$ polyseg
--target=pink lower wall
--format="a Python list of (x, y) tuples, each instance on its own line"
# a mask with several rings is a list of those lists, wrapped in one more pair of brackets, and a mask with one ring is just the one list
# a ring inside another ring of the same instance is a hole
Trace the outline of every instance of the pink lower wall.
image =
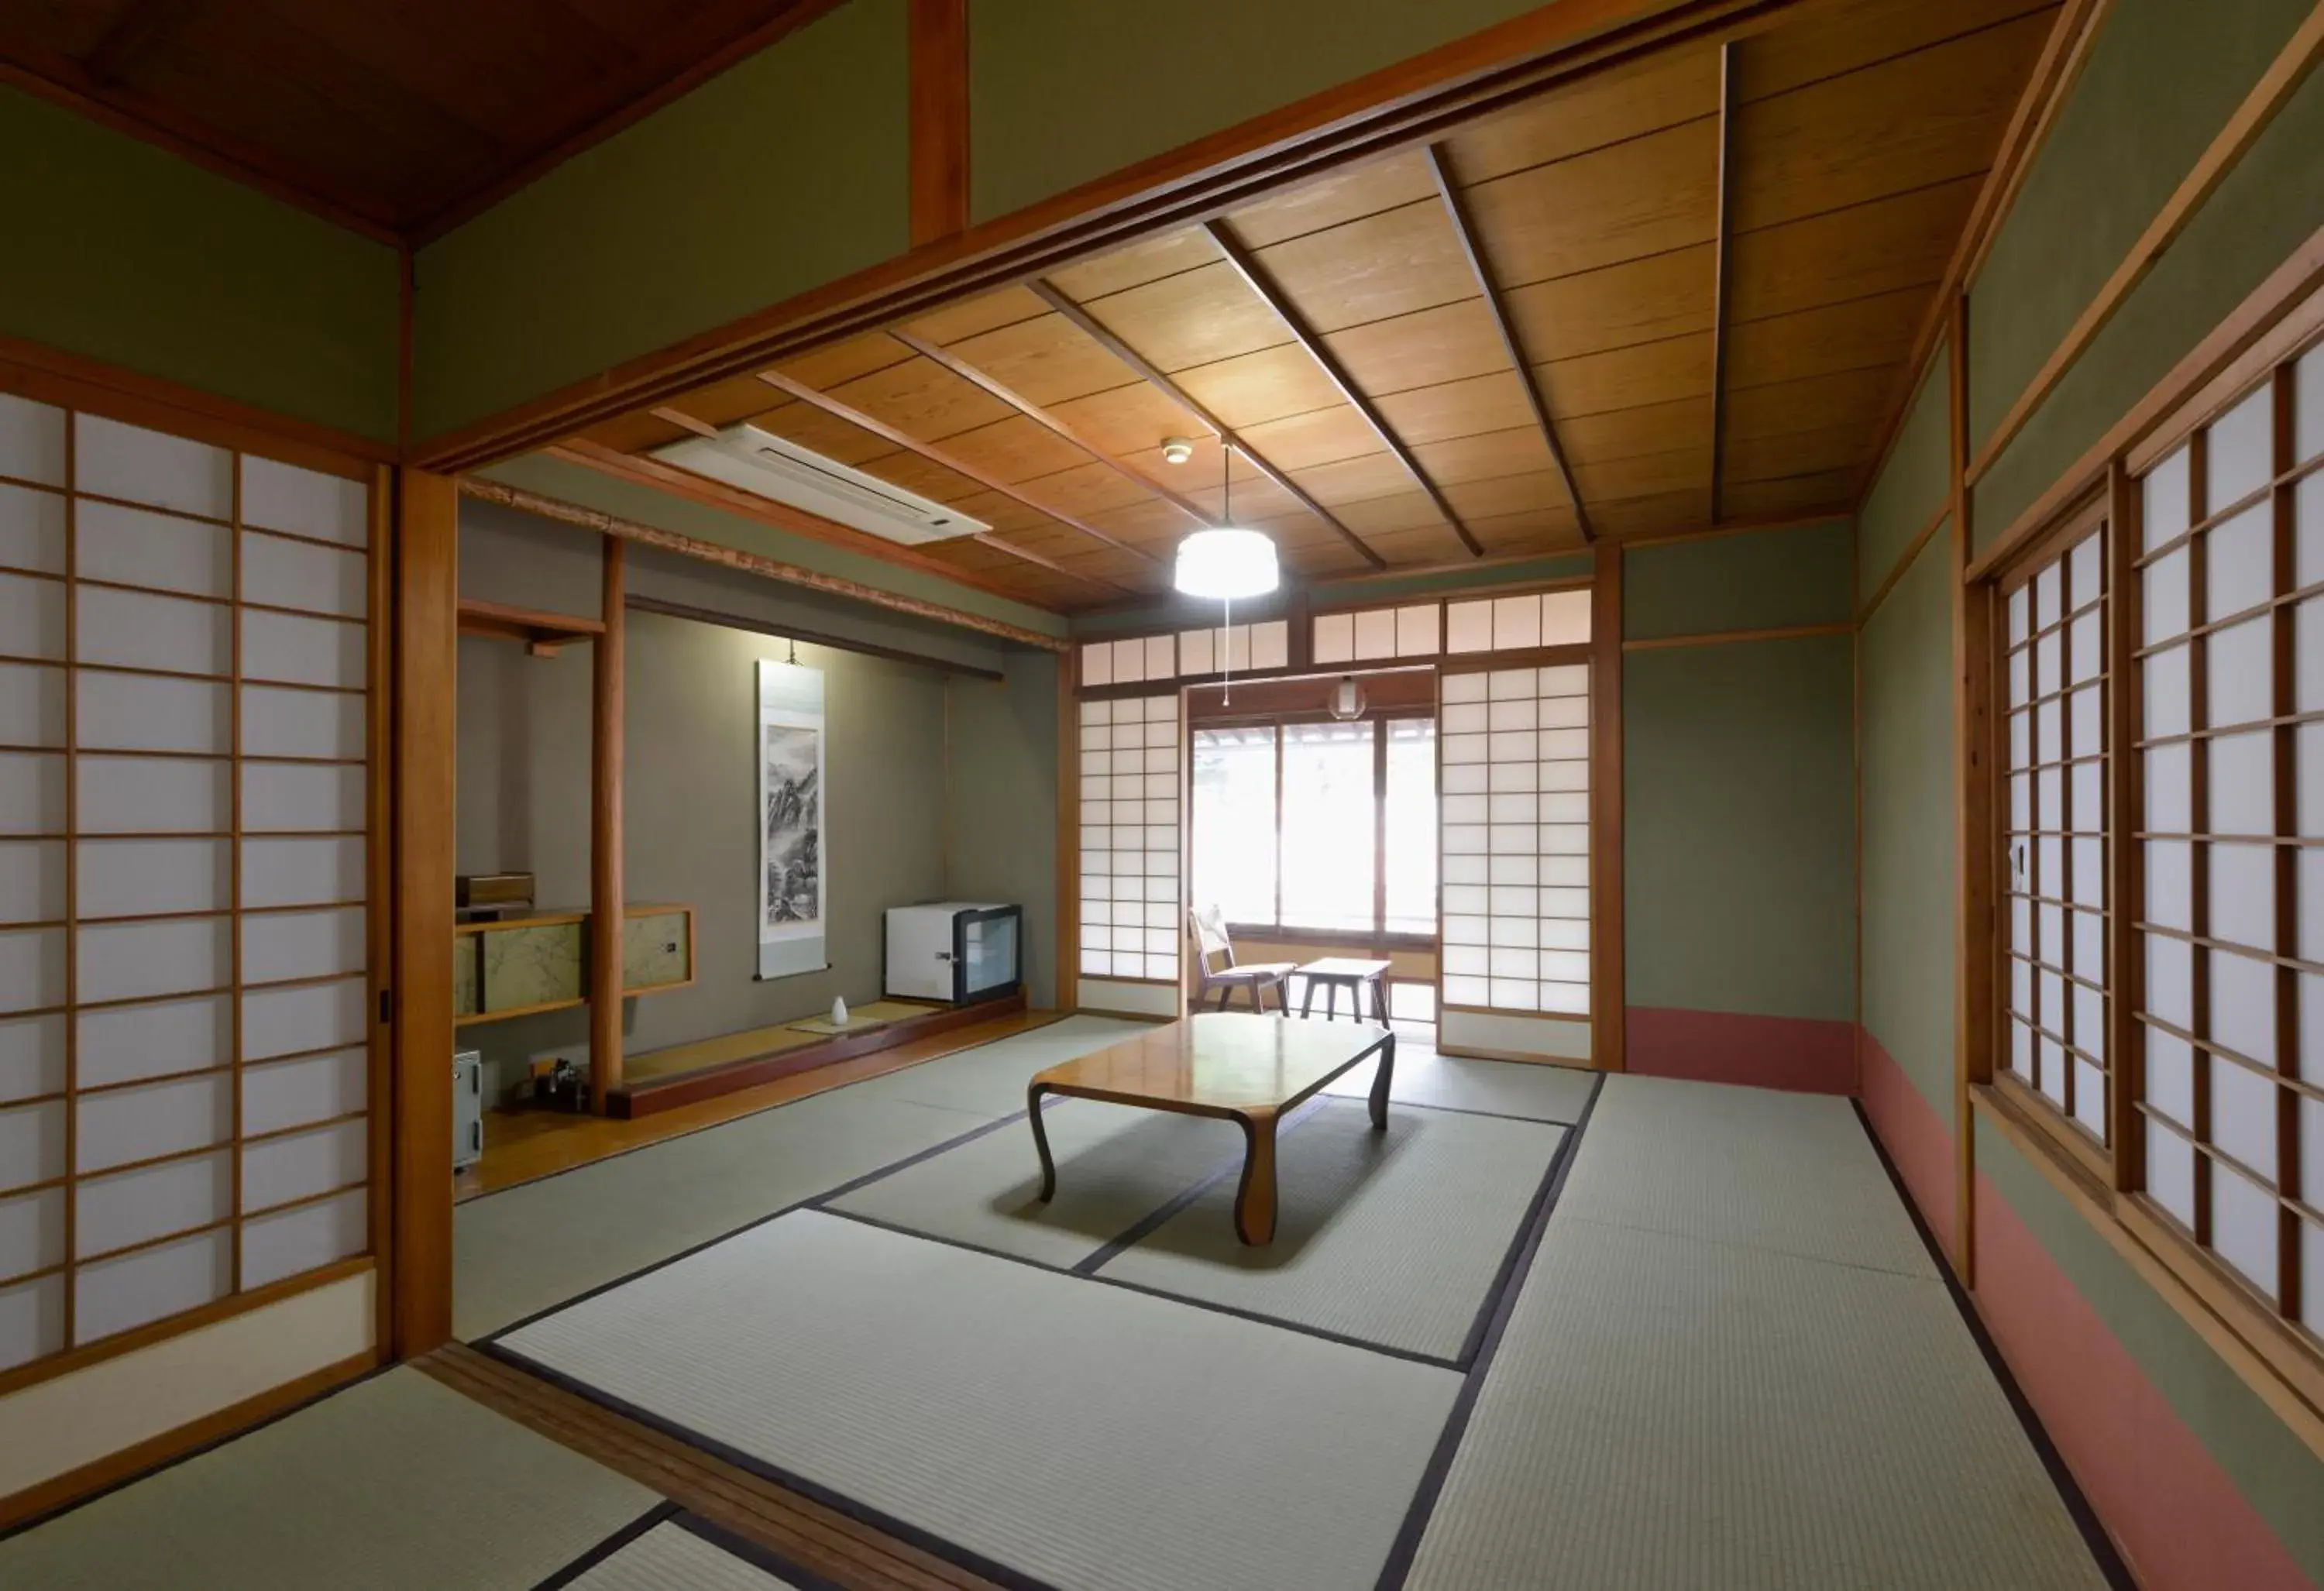
[(1956, 1252), (1957, 1180), (1953, 1140), (1949, 1124), (1868, 1029), (1861, 1031), (1861, 1099), (1867, 1116), (1922, 1214), (1949, 1255)]
[(1851, 1094), (1858, 1090), (1853, 1023), (1663, 1007), (1632, 1006), (1626, 1008), (1626, 1068), (1633, 1073), (1812, 1092)]

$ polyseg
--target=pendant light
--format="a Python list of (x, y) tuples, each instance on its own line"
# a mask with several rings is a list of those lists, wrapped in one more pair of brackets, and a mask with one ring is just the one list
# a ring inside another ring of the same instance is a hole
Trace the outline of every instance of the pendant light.
[(1177, 592), (1193, 597), (1219, 599), (1222, 605), (1222, 663), (1226, 680), (1224, 701), (1231, 702), (1231, 636), (1232, 600), (1260, 596), (1277, 589), (1279, 571), (1275, 543), (1260, 531), (1232, 527), (1231, 506), (1231, 451), (1222, 437), (1222, 508), (1221, 527), (1192, 532), (1177, 545), (1173, 584)]

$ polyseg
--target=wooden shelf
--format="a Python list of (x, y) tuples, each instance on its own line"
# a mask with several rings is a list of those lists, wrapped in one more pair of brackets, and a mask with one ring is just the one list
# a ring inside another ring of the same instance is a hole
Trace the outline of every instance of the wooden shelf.
[(552, 657), (563, 646), (604, 636), (605, 626), (601, 620), (463, 598), (457, 603), (457, 627), (460, 633), (508, 640), (524, 645), (531, 656)]

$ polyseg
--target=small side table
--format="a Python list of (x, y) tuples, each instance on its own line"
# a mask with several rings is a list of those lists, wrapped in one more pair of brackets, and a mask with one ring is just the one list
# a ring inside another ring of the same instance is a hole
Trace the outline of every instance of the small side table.
[(1385, 990), (1386, 975), (1391, 964), (1388, 961), (1332, 957), (1305, 964), (1296, 969), (1296, 974), (1306, 979), (1301, 1010), (1303, 1018), (1311, 1015), (1314, 990), (1320, 983), (1327, 994), (1327, 1019), (1335, 1019), (1338, 990), (1344, 986), (1351, 993), (1351, 1016), (1360, 1023), (1364, 1018), (1362, 993), (1368, 986), (1371, 993), (1374, 1018), (1384, 1025), (1388, 1021)]

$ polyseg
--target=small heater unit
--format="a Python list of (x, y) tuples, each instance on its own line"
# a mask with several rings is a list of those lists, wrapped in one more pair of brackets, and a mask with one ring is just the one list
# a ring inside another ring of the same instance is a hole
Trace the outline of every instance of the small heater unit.
[(1020, 988), (1021, 906), (1011, 905), (950, 902), (890, 908), (885, 915), (885, 993), (889, 998), (939, 1001), (960, 1005), (1005, 998)]
[(453, 1059), (453, 1169), (456, 1172), (468, 1168), (481, 1158), (483, 1148), (483, 1069), (481, 1051), (457, 1051)]

